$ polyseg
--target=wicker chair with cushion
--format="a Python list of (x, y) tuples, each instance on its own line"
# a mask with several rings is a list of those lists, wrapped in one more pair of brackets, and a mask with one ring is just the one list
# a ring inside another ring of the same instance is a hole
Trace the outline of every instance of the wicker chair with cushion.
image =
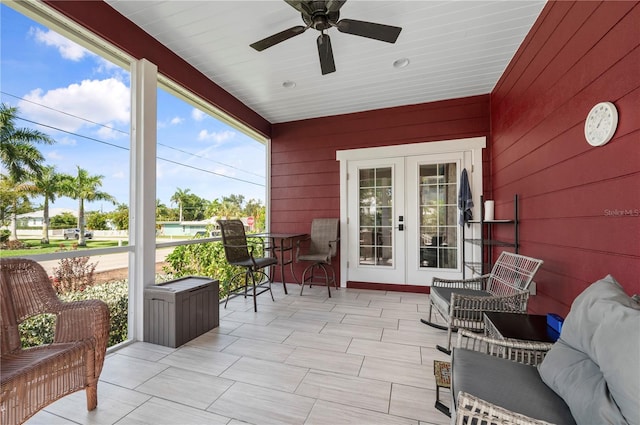
[[(335, 276), (335, 272), (331, 264), (331, 260), (336, 255), (339, 238), (339, 219), (335, 218), (317, 218), (312, 221), (310, 237), (297, 241), (296, 262), (306, 262), (310, 263), (305, 269), (302, 275), (301, 295), (303, 291), (305, 283), (314, 284), (317, 279), (323, 280), (327, 287), (329, 297), (331, 297), (330, 285), (333, 285), (338, 288)], [(308, 248), (303, 253), (300, 246), (308, 240)]]
[(574, 423), (563, 400), (539, 379), (537, 368), (554, 345), (550, 343), (519, 340), (506, 340), (488, 337), (465, 329), (460, 329), (451, 360), (452, 378), (451, 392), (453, 399), (451, 404), (455, 407), (453, 413), (456, 424), (472, 424), (470, 423), (540, 425), (549, 423), (566, 424)]
[[(452, 332), (460, 328), (480, 331), (484, 329), (483, 312), (496, 311), (517, 312), (526, 313), (530, 285), (536, 272), (542, 264), (542, 260), (532, 258), (508, 252), (502, 252), (489, 274), (483, 275), (477, 278), (462, 280), (453, 280), (434, 277), (430, 291), (429, 320), (421, 319), (422, 322), (431, 326), (448, 331), (447, 340), (447, 347), (437, 347), (441, 352), (450, 353)], [(432, 322), (432, 313), (434, 308), (442, 317), (447, 325), (443, 326)]]
[[(258, 257), (254, 256), (254, 247), (248, 244), (242, 220), (219, 220), (218, 223), (220, 227), (226, 260), (231, 265), (245, 269), (233, 275), (228, 283), (230, 289), (225, 302), (225, 309), (232, 292), (244, 291), (244, 297), (252, 296), (254, 304), (254, 311), (257, 312), (257, 302), (256, 297), (265, 292), (269, 292), (273, 301), (274, 299), (271, 289), (272, 277), (263, 270), (277, 264), (277, 258), (273, 257)], [(251, 288), (251, 293), (247, 290)]]
[[(1, 423), (5, 425), (21, 423), (52, 402), (75, 391), (86, 389), (87, 409), (92, 411), (97, 405), (97, 384), (104, 362), (109, 332), (109, 310), (104, 302), (97, 300), (62, 302), (57, 296), (44, 269), (34, 261), (26, 259), (1, 259), (0, 264), (0, 340), (1, 346), (0, 369), (1, 392), (0, 397)], [(22, 349), (18, 325), (29, 317), (49, 312), (57, 317), (53, 344)]]

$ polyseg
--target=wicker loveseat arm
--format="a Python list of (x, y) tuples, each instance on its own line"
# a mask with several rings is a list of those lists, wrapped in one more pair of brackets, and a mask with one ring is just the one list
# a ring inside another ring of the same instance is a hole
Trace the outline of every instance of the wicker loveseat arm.
[(547, 353), (554, 344), (545, 342), (521, 341), (507, 340), (494, 338), (473, 332), (462, 328), (458, 333), (456, 347), (480, 352), (530, 365), (537, 365), (541, 363)]
[(478, 290), (485, 290), (487, 282), (490, 276), (489, 274), (485, 274), (476, 278), (466, 279), (446, 279), (435, 277), (433, 277), (432, 282), (432, 286), (437, 287), (452, 288), (456, 288)]
[[(482, 312), (500, 311), (501, 312), (522, 312), (526, 311), (527, 304), (530, 293), (525, 291), (506, 296), (492, 296), (470, 295), (461, 294), (455, 292), (451, 294), (450, 305), (450, 312), (451, 316), (464, 318), (469, 316), (469, 312), (482, 315)], [(482, 322), (482, 316), (478, 319)]]
[(548, 422), (544, 421), (513, 412), (480, 399), (464, 392), (460, 392), (457, 399), (456, 417), (455, 424), (459, 425), (476, 424), (481, 425), (502, 424), (525, 425), (552, 425)]

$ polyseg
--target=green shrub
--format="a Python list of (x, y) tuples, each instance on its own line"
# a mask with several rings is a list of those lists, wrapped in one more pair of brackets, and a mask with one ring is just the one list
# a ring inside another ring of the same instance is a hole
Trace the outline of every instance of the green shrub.
[(61, 298), (65, 301), (76, 301), (90, 299), (99, 299), (103, 301), (108, 305), (110, 313), (110, 329), (108, 347), (127, 340), (128, 322), (128, 280), (124, 280), (114, 281), (103, 284), (91, 286), (80, 292), (73, 292), (62, 295)]
[[(110, 313), (110, 329), (108, 347), (127, 340), (128, 308), (128, 284), (126, 280), (121, 280), (94, 286), (87, 288), (83, 291), (67, 293), (59, 296), (64, 301), (77, 301), (91, 299), (100, 299), (107, 303)], [(52, 343), (55, 326), (55, 316), (50, 314), (44, 314), (29, 318), (20, 325), (20, 331), (23, 348)]]
[[(231, 280), (237, 272), (241, 272), (245, 269), (229, 265), (224, 254), (224, 248), (221, 242), (211, 242), (207, 243), (177, 246), (172, 253), (167, 256), (165, 261), (170, 264), (171, 270), (165, 268), (165, 271), (169, 271), (173, 273), (176, 278), (193, 275), (198, 276), (206, 276), (219, 280), (219, 296), (221, 300), (226, 297), (230, 290), (235, 289), (240, 283), (237, 279), (232, 285)], [(256, 255), (258, 256), (262, 255), (262, 246), (257, 244)]]
[(55, 315), (51, 314), (40, 314), (26, 319), (19, 327), (22, 345), (25, 348), (53, 343), (55, 324)]

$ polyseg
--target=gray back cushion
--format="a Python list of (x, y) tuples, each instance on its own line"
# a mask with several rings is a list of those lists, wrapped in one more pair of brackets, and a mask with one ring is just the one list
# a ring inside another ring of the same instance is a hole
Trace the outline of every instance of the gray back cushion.
[[(590, 393), (596, 391), (601, 397), (597, 399), (605, 404), (600, 406), (605, 415), (602, 419), (609, 418), (616, 405), (626, 421), (633, 425), (640, 425), (640, 305), (625, 293), (617, 281), (610, 275), (591, 285), (575, 299), (563, 325), (559, 342), (554, 346), (540, 366), (540, 372), (543, 379), (564, 397), (568, 404), (576, 403), (572, 410), (583, 412), (585, 420), (598, 418), (596, 409)], [(574, 369), (567, 369), (571, 364)], [(600, 370), (598, 375), (594, 369)]]

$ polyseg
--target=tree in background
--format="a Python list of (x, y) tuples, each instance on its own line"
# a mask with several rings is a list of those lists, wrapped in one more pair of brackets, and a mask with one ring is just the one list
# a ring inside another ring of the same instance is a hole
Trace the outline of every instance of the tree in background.
[(218, 215), (222, 218), (228, 219), (233, 218), (237, 218), (241, 216), (242, 209), (235, 203), (223, 198), (218, 213)]
[(29, 200), (28, 192), (24, 183), (16, 184), (12, 179), (0, 179), (0, 212), (2, 220), (2, 225), (11, 224), (10, 239), (17, 240), (17, 216), (21, 214), (29, 212), (33, 210), (32, 206)]
[(109, 218), (114, 225), (115, 225), (117, 230), (129, 230), (129, 209), (128, 205), (124, 204), (118, 204), (115, 211), (109, 213)]
[(50, 220), (50, 227), (53, 229), (61, 229), (73, 227), (76, 225), (77, 221), (76, 217), (72, 214), (68, 212), (64, 212), (54, 216)]
[(243, 210), (244, 207), (245, 197), (244, 195), (240, 195), (232, 194), (226, 197), (223, 197), (222, 202), (227, 202), (238, 207), (239, 210)]
[(87, 220), (86, 220), (88, 228), (94, 230), (109, 230), (108, 224), (109, 218), (109, 214), (104, 212), (96, 211), (91, 212), (87, 213)]
[(85, 231), (85, 214), (84, 205), (85, 201), (91, 202), (100, 200), (113, 202), (115, 205), (115, 198), (109, 194), (98, 189), (102, 186), (102, 180), (104, 176), (98, 175), (89, 175), (88, 171), (77, 166), (77, 176), (64, 179), (62, 186), (64, 195), (68, 196), (73, 199), (78, 200), (78, 217), (77, 226), (80, 231), (78, 242), (78, 246), (86, 246)]
[(173, 213), (169, 207), (162, 203), (160, 199), (156, 199), (156, 221), (168, 221), (172, 220), (173, 214)]
[(44, 198), (43, 205), (43, 213), (42, 236), (41, 243), (45, 244), (49, 244), (49, 202), (55, 202), (57, 196), (61, 195), (62, 185), (62, 181), (69, 176), (57, 173), (54, 166), (44, 166), (40, 175), (33, 174), (31, 178), (31, 182), (28, 189), (31, 194), (37, 196), (41, 196)]
[(209, 202), (205, 199), (200, 197), (194, 194), (189, 194), (184, 198), (183, 213), (183, 219), (186, 221), (198, 221), (203, 220), (207, 217), (205, 215)]
[(171, 202), (177, 204), (179, 208), (179, 221), (182, 222), (183, 220), (183, 206), (188, 194), (189, 194), (190, 190), (191, 189), (185, 189), (177, 188), (175, 193), (174, 194), (170, 199)]
[(210, 202), (209, 201), (207, 208), (205, 212), (206, 217), (211, 218), (217, 218), (222, 216), (220, 216), (221, 204), (222, 206), (220, 199), (216, 199)]
[[(43, 155), (36, 147), (36, 143), (53, 144), (54, 140), (40, 131), (26, 128), (16, 128), (15, 123), (17, 116), (18, 109), (2, 103), (0, 107), (0, 163), (3, 168), (3, 172), (0, 176), (2, 180), (7, 179), (11, 181), (11, 185), (16, 191), (12, 201), (17, 202), (20, 198), (19, 193), (23, 190), (18, 187), (30, 175), (40, 175), (42, 171)], [(11, 218), (12, 226), (12, 239), (17, 239), (17, 233), (16, 214), (19, 209), (18, 205), (13, 205)]]
[(253, 228), (257, 231), (261, 231), (265, 229), (265, 219), (266, 221), (265, 207), (261, 204), (260, 200), (250, 199), (247, 203), (244, 209), (244, 213), (247, 217), (254, 216), (254, 224)]

